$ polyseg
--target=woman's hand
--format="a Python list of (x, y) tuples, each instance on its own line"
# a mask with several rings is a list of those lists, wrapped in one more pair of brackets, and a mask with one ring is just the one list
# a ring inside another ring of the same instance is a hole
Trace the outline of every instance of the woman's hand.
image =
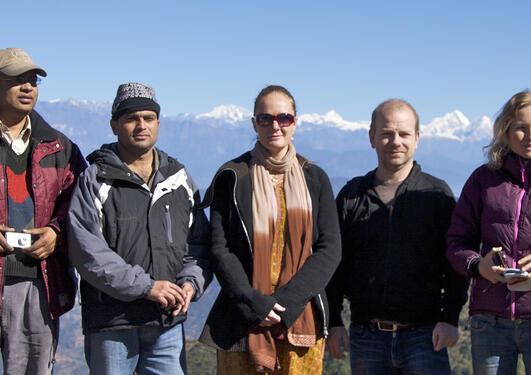
[(481, 276), (489, 281), (494, 284), (499, 282), (506, 283), (507, 281), (503, 275), (506, 268), (495, 265), (493, 260), (493, 256), (497, 253), (501, 251), (501, 246), (493, 249), (483, 257), (480, 260), (478, 269)]
[(267, 317), (259, 324), (259, 326), (264, 327), (272, 326), (281, 322), (281, 317), (276, 313), (278, 312), (282, 312), (286, 310), (285, 307), (282, 306), (277, 303), (275, 303), (272, 310), (268, 313)]
[(518, 264), (521, 265), (521, 269), (524, 271), (531, 272), (531, 255), (528, 255), (518, 260)]

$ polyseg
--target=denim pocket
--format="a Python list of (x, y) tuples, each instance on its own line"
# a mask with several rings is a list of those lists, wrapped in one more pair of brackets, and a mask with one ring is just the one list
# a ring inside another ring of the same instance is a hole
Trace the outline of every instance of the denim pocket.
[(350, 327), (350, 332), (351, 336), (362, 337), (368, 336), (367, 335), (367, 327), (364, 326), (359, 324), (352, 323)]
[(471, 316), (470, 323), (470, 329), (476, 331), (482, 331), (488, 328), (489, 324), (491, 326), (493, 325), (493, 321), (492, 317), (486, 314), (479, 314)]

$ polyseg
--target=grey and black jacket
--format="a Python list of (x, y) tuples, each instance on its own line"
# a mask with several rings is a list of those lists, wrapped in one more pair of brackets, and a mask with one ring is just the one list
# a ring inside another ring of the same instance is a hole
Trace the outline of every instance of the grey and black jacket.
[(198, 299), (212, 277), (208, 267), (207, 255), (209, 241), (207, 220), (202, 210), (198, 209), (199, 193), (182, 165), (158, 149), (159, 166), (151, 189), (119, 159), (115, 143), (107, 145), (89, 155), (87, 159), (91, 165), (81, 176), (72, 199), (69, 214), (68, 236), (71, 260), (81, 276), (82, 324), (84, 332), (124, 328), (143, 325), (173, 326), (185, 320), (186, 316), (182, 313), (175, 317), (159, 308), (158, 304), (144, 298), (149, 294), (155, 280), (166, 280), (180, 284), (186, 281), (191, 282), (195, 289), (194, 300)]
[(340, 260), (340, 234), (336, 209), (329, 179), (322, 169), (299, 156), (299, 161), (303, 166), (303, 170), (312, 203), (313, 230), (312, 235), (312, 254), (288, 283), (277, 288), (271, 296), (263, 294), (252, 287), (253, 254), (252, 185), (250, 171), (251, 156), (248, 152), (222, 166), (217, 173), (205, 195), (204, 205), (210, 205), (212, 237), (211, 256), (212, 267), (221, 286), (221, 291), (212, 308), (205, 325), (200, 341), (219, 349), (233, 351), (246, 351), (249, 328), (256, 326), (263, 321), (276, 302), (285, 307), (286, 311), (279, 313), (283, 325), (288, 328), (296, 321), (308, 303), (313, 304), (325, 336), (327, 334), (328, 316), (328, 305), (324, 289), (330, 279)]

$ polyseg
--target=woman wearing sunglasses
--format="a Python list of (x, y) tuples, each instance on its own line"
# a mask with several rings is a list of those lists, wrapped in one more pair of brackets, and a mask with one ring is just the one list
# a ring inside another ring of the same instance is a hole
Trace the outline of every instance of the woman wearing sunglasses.
[(324, 348), (324, 338), (327, 333), (328, 307), (324, 290), (340, 259), (340, 236), (334, 199), (328, 177), (321, 169), (296, 153), (292, 140), (297, 124), (295, 102), (291, 94), (282, 86), (268, 86), (261, 91), (255, 101), (252, 123), (258, 139), (252, 150), (225, 164), (220, 168), (205, 196), (205, 201), (210, 207), (212, 235), (212, 261), (221, 291), (208, 317), (200, 340), (218, 349), (217, 360), (217, 374), (252, 374), (257, 373), (292, 374), (321, 373)]

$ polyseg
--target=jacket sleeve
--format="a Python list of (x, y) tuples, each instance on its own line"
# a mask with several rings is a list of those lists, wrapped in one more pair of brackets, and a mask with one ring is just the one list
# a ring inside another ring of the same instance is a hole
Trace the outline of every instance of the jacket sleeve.
[(64, 234), (66, 230), (66, 224), (68, 211), (71, 199), (78, 177), (86, 167), (86, 163), (77, 145), (67, 140), (63, 146), (65, 151), (69, 157), (66, 166), (61, 170), (60, 189), (60, 194), (56, 197), (53, 214), (48, 225), (56, 231), (57, 235), (57, 241), (56, 250), (65, 253), (67, 248), (66, 245), (66, 237)]
[(212, 274), (208, 257), (208, 253), (210, 241), (208, 221), (204, 213), (203, 209), (198, 208), (200, 203), (200, 194), (194, 182), (187, 172), (187, 182), (192, 189), (194, 195), (193, 198), (194, 204), (192, 208), (192, 223), (188, 235), (186, 252), (183, 259), (184, 269), (177, 275), (176, 282), (180, 285), (185, 282), (190, 282), (194, 287), (195, 292), (193, 299), (195, 301), (199, 299), (209, 284), (212, 279)]
[[(265, 295), (252, 287), (241, 260), (230, 246), (242, 246), (242, 244), (231, 244), (229, 238), (231, 238), (231, 230), (236, 230), (235, 226), (244, 225), (239, 221), (232, 220), (231, 210), (235, 208), (232, 193), (232, 184), (226, 172), (218, 176), (213, 183), (214, 197), (210, 208), (211, 228), (211, 256), (214, 271), (222, 289), (228, 296), (242, 315), (248, 326), (256, 326), (264, 320), (277, 301), (271, 296)], [(251, 248), (248, 253), (251, 257)]]
[(481, 197), (481, 189), (477, 179), (477, 169), (469, 178), (464, 186), (460, 197), (454, 210), (446, 237), (447, 247), (446, 256), (455, 271), (461, 274), (470, 276), (469, 271), (469, 267), (472, 261), (480, 256), (478, 252), (481, 240), (481, 222), (480, 222), (482, 206)]
[(441, 266), (443, 271), (441, 303), (441, 311), (438, 321), (445, 322), (457, 326), (461, 309), (467, 300), (468, 282), (467, 278), (457, 273), (453, 270), (445, 256), (446, 244), (445, 237), (455, 205), (455, 199), (450, 189), (445, 182), (444, 187), (444, 193), (440, 201), (439, 217), (439, 231), (436, 238), (437, 242), (436, 247), (439, 251)]
[(328, 177), (319, 167), (311, 166), (316, 169), (318, 174), (319, 194), (318, 202), (312, 202), (312, 206), (317, 206), (318, 211), (317, 220), (317, 238), (312, 247), (312, 253), (301, 268), (288, 283), (276, 289), (272, 296), (287, 309), (280, 314), (284, 325), (289, 328), (302, 313), (307, 303), (313, 298), (324, 291), (341, 259), (341, 242), (337, 211), (331, 186)]
[(345, 288), (347, 280), (347, 275), (349, 262), (349, 258), (345, 251), (345, 250), (350, 248), (349, 244), (345, 242), (345, 238), (343, 235), (345, 229), (346, 211), (346, 189), (343, 189), (338, 195), (336, 201), (337, 210), (339, 218), (339, 226), (342, 234), (341, 238), (342, 256), (341, 261), (329, 284), (326, 288), (326, 292), (328, 299), (330, 314), (330, 327), (344, 326), (341, 315), (343, 308), (343, 301), (345, 293)]
[(127, 263), (117, 253), (110, 249), (100, 229), (101, 221), (101, 201), (97, 190), (103, 185), (97, 182), (96, 167), (91, 165), (80, 177), (72, 198), (68, 218), (68, 240), (69, 252), (72, 263), (76, 268), (83, 279), (99, 290), (119, 300), (129, 302), (147, 296), (153, 286), (154, 282), (146, 272), (138, 265), (133, 266)]

